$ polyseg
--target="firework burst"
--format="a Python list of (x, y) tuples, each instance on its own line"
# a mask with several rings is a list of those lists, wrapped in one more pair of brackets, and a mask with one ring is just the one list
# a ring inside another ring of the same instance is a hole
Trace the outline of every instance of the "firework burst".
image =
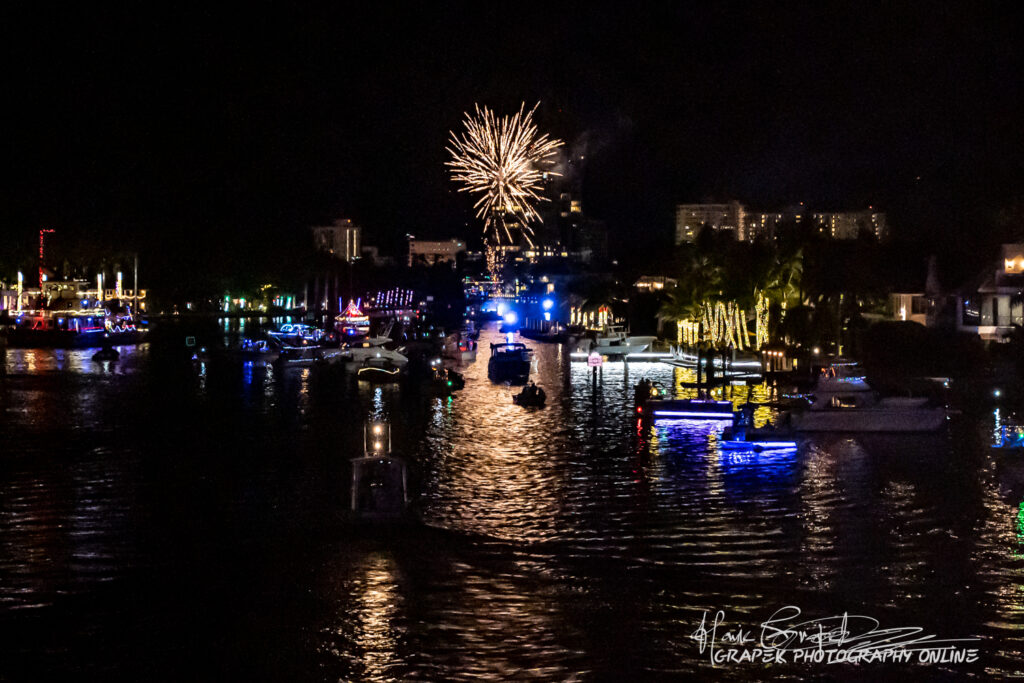
[(450, 169), (452, 179), (461, 184), (459, 191), (479, 195), (474, 207), (478, 218), (484, 219), (484, 233), (496, 237), (499, 245), (505, 237), (510, 244), (514, 243), (512, 232), (517, 224), (524, 237), (532, 245), (530, 222), (540, 218), (535, 208), (537, 202), (547, 200), (538, 193), (542, 188), (543, 172), (540, 167), (549, 162), (563, 142), (539, 134), (532, 118), (537, 106), (527, 112), (523, 104), (515, 115), (499, 117), (489, 108), (475, 105), (475, 115), (466, 114), (462, 135), (451, 132), (447, 149), (452, 159), (445, 163)]

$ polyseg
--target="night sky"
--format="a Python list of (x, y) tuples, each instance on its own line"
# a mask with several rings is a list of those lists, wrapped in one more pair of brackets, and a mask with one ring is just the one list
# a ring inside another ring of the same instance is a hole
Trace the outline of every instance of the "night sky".
[(990, 3), (879, 5), (852, 3), (847, 10), (773, 3), (726, 3), (698, 9), (642, 10), (634, 2), (552, 9), (553, 4), (495, 4), (414, 10), (396, 4), (376, 14), (362, 14), (366, 5), (338, 7), (332, 14), (305, 14), (283, 4), (225, 14), (142, 4), (143, 13), (129, 16), (88, 8), (11, 16), (6, 23), (9, 169), (2, 219), (8, 243), (31, 242), (40, 226), (57, 227), (59, 239), (113, 240), (184, 266), (198, 245), (209, 258), (243, 254), (262, 264), (281, 246), (308, 239), (308, 226), (344, 216), (365, 227), (365, 241), (397, 252), (406, 233), (440, 237), (478, 234), (465, 196), (454, 193), (443, 166), (447, 134), (476, 101), (505, 111), (540, 101), (538, 123), (586, 161), (576, 165), (586, 212), (614, 229), (613, 245), (654, 245), (670, 240), (675, 202), (736, 198), (757, 209), (802, 202), (826, 209), (881, 207), (902, 236), (977, 234), (990, 230), (996, 213), (1021, 204), (1022, 192), (1022, 48), (1013, 6)]

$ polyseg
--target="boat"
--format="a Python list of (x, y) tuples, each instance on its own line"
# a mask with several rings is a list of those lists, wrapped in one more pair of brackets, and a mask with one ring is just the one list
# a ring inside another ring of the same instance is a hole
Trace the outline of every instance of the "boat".
[(734, 451), (749, 451), (760, 452), (774, 450), (789, 450), (798, 448), (799, 440), (791, 430), (768, 426), (760, 428), (755, 428), (753, 422), (753, 415), (756, 405), (748, 402), (734, 413), (732, 425), (724, 430), (718, 443), (721, 450)]
[(729, 401), (721, 401), (705, 398), (697, 398), (675, 399), (659, 397), (652, 397), (637, 406), (637, 412), (649, 419), (733, 420), (733, 404)]
[(267, 331), (268, 335), (280, 341), (293, 343), (296, 341), (304, 339), (310, 341), (319, 342), (324, 335), (324, 331), (309, 324), (297, 323), (284, 323), (276, 330)]
[(801, 432), (823, 432), (906, 433), (938, 431), (947, 423), (945, 408), (928, 406), (928, 398), (882, 398), (871, 388), (856, 362), (839, 359), (824, 368), (812, 392), (814, 399), (808, 410), (792, 416), (794, 430)]
[(457, 333), (449, 336), (446, 340), (443, 348), (445, 356), (452, 359), (457, 360), (461, 363), (470, 363), (475, 361), (478, 346), (475, 340), (460, 333)]
[(488, 376), (495, 381), (508, 381), (512, 383), (524, 383), (528, 380), (532, 363), (532, 353), (523, 343), (509, 343), (490, 344), (491, 355), (488, 364)]
[(382, 422), (371, 422), (364, 425), (364, 456), (352, 459), (350, 512), (353, 520), (363, 522), (388, 522), (399, 521), (407, 517), (409, 506), (407, 479), (407, 466), (404, 459), (391, 454), (391, 432), (389, 424)]
[(520, 406), (527, 407), (544, 407), (546, 400), (546, 395), (541, 388), (537, 387), (535, 391), (529, 391), (530, 387), (525, 387), (521, 392), (513, 396), (513, 403)]
[(274, 362), (282, 367), (302, 367), (324, 362), (331, 363), (339, 361), (342, 357), (342, 348), (330, 346), (301, 339), (293, 343), (281, 342), (278, 356)]
[(110, 345), (105, 346), (99, 351), (92, 356), (92, 360), (98, 362), (110, 362), (117, 361), (120, 356), (120, 352), (115, 349)]
[(438, 366), (433, 368), (432, 375), (426, 384), (431, 388), (446, 395), (465, 388), (465, 380), (462, 375), (450, 369)]
[(403, 370), (408, 364), (410, 359), (398, 351), (386, 348), (385, 345), (393, 341), (389, 337), (383, 336), (364, 339), (343, 349), (341, 356), (346, 363), (349, 370), (357, 373), (362, 369), (368, 367), (377, 367)]
[(656, 336), (630, 336), (624, 326), (610, 325), (602, 329), (588, 345), (584, 344), (578, 350), (589, 353), (594, 352), (607, 356), (624, 356), (628, 354), (644, 352), (656, 340)]
[(370, 328), (370, 319), (360, 308), (361, 300), (357, 303), (356, 301), (350, 300), (345, 310), (335, 318), (335, 327), (343, 338), (350, 338), (363, 337), (369, 334)]
[(87, 348), (111, 345), (125, 345), (138, 343), (144, 339), (145, 331), (139, 327), (130, 313), (113, 313), (99, 308), (89, 311), (46, 311), (22, 314), (16, 317), (14, 326), (8, 331), (7, 341), (10, 347), (39, 348)]
[(255, 362), (272, 363), (281, 355), (281, 346), (274, 341), (263, 339), (242, 339), (238, 345), (227, 349), (225, 354), (231, 359), (244, 362)]

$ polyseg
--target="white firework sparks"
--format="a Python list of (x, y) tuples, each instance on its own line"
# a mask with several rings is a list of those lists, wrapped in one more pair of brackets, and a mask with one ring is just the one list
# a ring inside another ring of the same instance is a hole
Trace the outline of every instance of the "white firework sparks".
[(474, 206), (477, 217), (485, 220), (484, 232), (490, 234), (492, 227), (499, 243), (503, 234), (513, 244), (511, 227), (518, 223), (528, 242), (532, 245), (530, 222), (540, 218), (534, 206), (536, 202), (547, 200), (537, 192), (542, 189), (543, 172), (539, 167), (549, 161), (563, 142), (539, 134), (532, 118), (537, 106), (527, 112), (523, 104), (515, 115), (499, 117), (489, 108), (475, 105), (475, 116), (466, 113), (465, 131), (461, 136), (452, 131), (447, 149), (452, 158), (448, 163), (452, 179), (462, 185), (458, 190), (480, 195)]

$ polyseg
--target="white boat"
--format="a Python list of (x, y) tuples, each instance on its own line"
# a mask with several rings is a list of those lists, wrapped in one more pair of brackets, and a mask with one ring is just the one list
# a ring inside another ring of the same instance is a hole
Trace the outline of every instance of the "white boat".
[(443, 349), (444, 356), (458, 361), (465, 364), (475, 361), (477, 352), (477, 342), (471, 338), (467, 337), (460, 333), (456, 333), (448, 336), (445, 341)]
[(582, 342), (579, 351), (590, 353), (595, 351), (601, 355), (618, 356), (645, 351), (656, 340), (656, 336), (630, 336), (624, 327), (612, 325), (605, 327), (590, 343)]
[(372, 367), (403, 369), (408, 363), (408, 358), (397, 351), (385, 348), (385, 345), (393, 341), (387, 337), (372, 337), (357, 343), (343, 350), (342, 357), (347, 363), (347, 369), (358, 373), (361, 368)]
[(867, 382), (858, 365), (851, 361), (838, 361), (823, 370), (813, 391), (814, 401), (807, 411), (793, 416), (793, 428), (801, 432), (902, 433), (938, 431), (946, 424), (947, 416), (944, 408), (928, 406), (928, 398), (880, 398)]

